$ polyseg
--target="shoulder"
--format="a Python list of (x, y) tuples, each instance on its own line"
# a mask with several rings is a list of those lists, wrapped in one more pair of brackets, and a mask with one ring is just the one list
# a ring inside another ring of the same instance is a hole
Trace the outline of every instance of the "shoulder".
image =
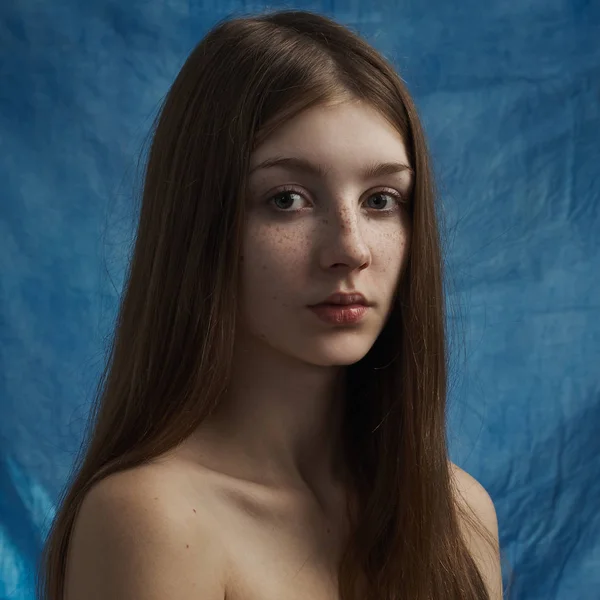
[[(459, 513), (460, 525), (468, 548), (483, 576), (488, 588), (491, 600), (499, 600), (503, 599), (501, 564), (500, 560), (498, 523), (495, 507), (489, 494), (480, 482), (468, 473), (450, 461), (450, 468), (455, 494), (456, 503), (462, 509)], [(484, 528), (483, 532), (464, 516), (464, 511), (473, 517)]]
[(457, 501), (465, 505), (477, 514), (478, 518), (482, 520), (487, 529), (498, 538), (498, 526), (495, 508), (492, 500), (489, 494), (480, 482), (464, 470), (450, 461), (450, 467), (455, 489)]
[(200, 498), (195, 502), (190, 494), (183, 491), (179, 480), (166, 470), (147, 465), (112, 475), (95, 484), (85, 496), (76, 518), (70, 543), (65, 584), (65, 600), (128, 599), (150, 600), (198, 597), (215, 600), (224, 598), (224, 553), (212, 515)]

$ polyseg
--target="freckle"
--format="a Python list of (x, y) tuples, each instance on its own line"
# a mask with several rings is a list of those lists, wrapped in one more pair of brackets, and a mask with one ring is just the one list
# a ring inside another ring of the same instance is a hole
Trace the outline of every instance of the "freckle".
[(158, 497), (154, 497), (154, 500), (158, 500)]

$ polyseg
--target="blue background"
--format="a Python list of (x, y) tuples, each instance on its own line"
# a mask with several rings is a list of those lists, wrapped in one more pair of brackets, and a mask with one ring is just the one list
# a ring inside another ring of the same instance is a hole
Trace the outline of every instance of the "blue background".
[(455, 351), (449, 425), (452, 458), (485, 485), (497, 507), (502, 547), (513, 572), (512, 599), (600, 599), (600, 374), (600, 3), (581, 0), (371, 2), (362, 0), (258, 4), (229, 1), (67, 1), (1, 0), (0, 15), (0, 599), (33, 599), (34, 569), (58, 496), (77, 452), (117, 305), (134, 225), (133, 194), (138, 189), (137, 160), (158, 105), (191, 49), (219, 18), (270, 8), (303, 8), (327, 14), (356, 29), (395, 64), (417, 102), (430, 143), (446, 219), (445, 234), (451, 280), (448, 294)]

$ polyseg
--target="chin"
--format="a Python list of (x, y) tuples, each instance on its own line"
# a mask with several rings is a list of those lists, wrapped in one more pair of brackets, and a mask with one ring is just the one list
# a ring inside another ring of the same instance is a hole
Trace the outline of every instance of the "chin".
[(321, 366), (348, 366), (356, 363), (364, 358), (371, 348), (371, 345), (361, 344), (354, 345), (346, 341), (346, 344), (337, 344), (329, 348), (322, 347), (303, 353), (306, 361)]

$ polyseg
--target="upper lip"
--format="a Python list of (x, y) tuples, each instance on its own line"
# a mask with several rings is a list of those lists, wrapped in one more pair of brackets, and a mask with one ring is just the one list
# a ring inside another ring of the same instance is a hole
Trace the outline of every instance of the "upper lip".
[(329, 296), (321, 302), (311, 306), (316, 306), (319, 304), (336, 304), (343, 305), (358, 304), (362, 304), (368, 306), (369, 304), (367, 300), (363, 294), (358, 292), (335, 292)]

